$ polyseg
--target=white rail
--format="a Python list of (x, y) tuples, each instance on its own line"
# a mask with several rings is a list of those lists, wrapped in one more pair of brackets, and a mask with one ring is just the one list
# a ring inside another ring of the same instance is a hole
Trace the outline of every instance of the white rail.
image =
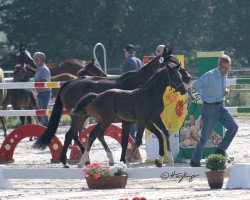
[(101, 46), (103, 50), (103, 54), (104, 64), (104, 70), (105, 74), (107, 74), (107, 70), (106, 57), (106, 50), (103, 44), (101, 43), (97, 43), (94, 47), (93, 51), (93, 55), (96, 62), (99, 67), (101, 68), (101, 66), (96, 56), (96, 48), (99, 46)]

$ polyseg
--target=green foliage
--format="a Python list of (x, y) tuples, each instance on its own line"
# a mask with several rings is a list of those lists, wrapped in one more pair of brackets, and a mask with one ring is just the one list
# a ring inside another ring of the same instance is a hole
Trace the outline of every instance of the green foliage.
[(212, 154), (210, 155), (205, 159), (206, 163), (206, 168), (211, 169), (213, 171), (224, 170), (226, 168), (226, 164), (227, 160), (225, 156), (217, 154)]

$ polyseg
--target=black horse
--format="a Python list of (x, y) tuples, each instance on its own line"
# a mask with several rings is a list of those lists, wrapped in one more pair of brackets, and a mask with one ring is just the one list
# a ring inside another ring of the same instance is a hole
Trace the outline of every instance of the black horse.
[(165, 135), (167, 143), (167, 152), (170, 163), (173, 163), (173, 159), (170, 147), (169, 139), (170, 135), (163, 123), (160, 116), (164, 108), (163, 98), (162, 98), (167, 86), (170, 86), (183, 95), (187, 91), (177, 70), (180, 66), (178, 60), (170, 60), (166, 59), (165, 64), (166, 64), (166, 68), (161, 69), (144, 85), (134, 90), (129, 90), (111, 89), (99, 94), (94, 93), (90, 93), (86, 95), (77, 103), (76, 107), (72, 109), (71, 115), (86, 115), (94, 117), (99, 121), (96, 126), (90, 134), (90, 135), (86, 149), (78, 166), (81, 167), (88, 162), (90, 148), (97, 137), (103, 137), (105, 131), (111, 123), (118, 118), (122, 121), (123, 127), (126, 131), (123, 130), (122, 141), (122, 150), (121, 161), (125, 162), (125, 153), (127, 149), (129, 132), (129, 123), (133, 123), (136, 122), (137, 128), (136, 142), (131, 155), (129, 156), (128, 161), (131, 161), (135, 151), (138, 149), (142, 142), (142, 138), (145, 127), (157, 136), (159, 143), (159, 158), (155, 162), (158, 167), (162, 166), (164, 158), (164, 140), (162, 136), (162, 132)]
[[(168, 57), (168, 59), (171, 59), (172, 55), (169, 57), (166, 53), (161, 56), (156, 57), (138, 71), (131, 71), (122, 75), (122, 76), (114, 78), (94, 77), (82, 77), (72, 81), (65, 83), (59, 90), (47, 128), (43, 134), (36, 142), (34, 145), (35, 148), (44, 149), (48, 146), (55, 134), (59, 123), (63, 107), (70, 111), (82, 97), (90, 92), (100, 93), (109, 89), (115, 88), (131, 90), (137, 88), (141, 85), (145, 84), (148, 79), (154, 74), (156, 73), (158, 69), (163, 68), (165, 64), (159, 62), (159, 59), (163, 57)], [(83, 153), (85, 149), (81, 143), (78, 138), (78, 134), (79, 130), (81, 130), (83, 122), (88, 118), (88, 115), (81, 116), (78, 116), (78, 120), (73, 120), (70, 128), (66, 134), (63, 148), (61, 156), (61, 161), (64, 167), (68, 167), (66, 160), (66, 155), (68, 147), (73, 138)], [(98, 138), (101, 142), (103, 146), (108, 146), (103, 138)], [(108, 151), (107, 154), (110, 155), (111, 151)]]

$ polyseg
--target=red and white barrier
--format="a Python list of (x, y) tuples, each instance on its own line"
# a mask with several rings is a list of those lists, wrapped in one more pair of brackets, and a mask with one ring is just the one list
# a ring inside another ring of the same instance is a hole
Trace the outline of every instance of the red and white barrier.
[(66, 82), (10, 82), (8, 83), (0, 83), (0, 89), (19, 89), (36, 88), (59, 88)]
[[(45, 115), (50, 116), (52, 112), (52, 109), (39, 109), (37, 110), (0, 110), (0, 116), (47, 116)], [(63, 113), (61, 114), (65, 115), (67, 115), (70, 113), (65, 109), (63, 109)]]

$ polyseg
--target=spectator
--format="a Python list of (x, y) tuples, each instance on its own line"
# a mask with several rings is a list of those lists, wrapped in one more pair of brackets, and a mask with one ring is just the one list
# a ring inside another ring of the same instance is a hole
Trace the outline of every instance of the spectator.
[[(129, 71), (136, 70), (136, 71), (140, 69), (143, 65), (143, 62), (135, 56), (136, 51), (134, 46), (130, 44), (129, 44), (125, 47), (124, 52), (124, 54), (126, 58), (122, 64), (121, 69), (122, 74), (127, 72)], [(130, 135), (132, 137), (135, 139), (136, 133), (136, 124), (134, 123), (135, 124), (131, 124)]]
[[(37, 67), (37, 71), (34, 77), (34, 81), (37, 82), (50, 82), (50, 71), (46, 65), (45, 64), (45, 54), (41, 52), (36, 52), (33, 57), (34, 59), (34, 61)], [(48, 109), (49, 102), (51, 97), (51, 89), (49, 88), (38, 88), (37, 90), (38, 96), (37, 94), (39, 108), (42, 109)], [(39, 119), (41, 119), (41, 123), (43, 126), (47, 126), (48, 122), (48, 116), (43, 116)]]
[(165, 46), (166, 45), (158, 45), (155, 51), (156, 55), (157, 56), (161, 55), (163, 53)]

